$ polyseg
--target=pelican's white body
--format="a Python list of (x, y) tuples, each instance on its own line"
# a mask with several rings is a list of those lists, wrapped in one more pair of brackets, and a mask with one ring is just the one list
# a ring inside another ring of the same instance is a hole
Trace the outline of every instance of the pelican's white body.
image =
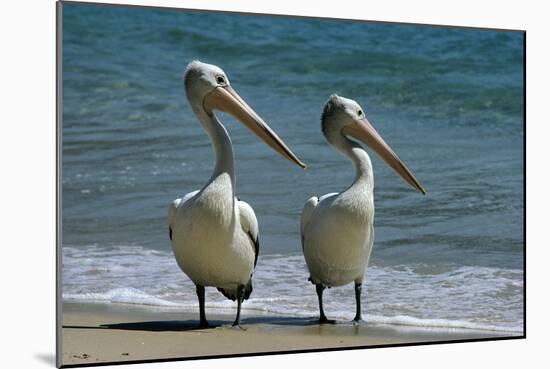
[(306, 203), (303, 209), (301, 221), (301, 228), (303, 252), (310, 274), (311, 281), (315, 284), (327, 287), (341, 286), (353, 282), (361, 285), (367, 268), (374, 241), (374, 214), (373, 189), (374, 185), (372, 165), (369, 156), (361, 146), (345, 137), (340, 131), (352, 114), (360, 108), (354, 101), (333, 95), (329, 100), (339, 104), (343, 113), (323, 118), (323, 132), (329, 143), (353, 162), (356, 174), (355, 180), (349, 188), (341, 193), (331, 193), (318, 198), (313, 196)]
[(238, 200), (232, 195), (231, 186), (231, 179), (227, 173), (223, 173), (210, 182), (207, 186), (200, 191), (195, 191), (188, 194), (181, 200), (175, 200), (169, 209), (173, 216), (172, 245), (176, 260), (181, 269), (196, 285), (217, 287), (230, 291), (235, 291), (239, 285), (246, 286), (252, 275), (254, 267), (255, 253), (254, 244), (248, 232), (257, 237), (257, 222), (251, 207), (246, 203)]
[(369, 177), (360, 178), (347, 190), (339, 194), (333, 193), (325, 195), (320, 198), (312, 197), (306, 203), (303, 210), (301, 226), (303, 247), (303, 252), (310, 274), (313, 283), (329, 287), (345, 285), (351, 282), (362, 283), (366, 271), (374, 240), (373, 228), (374, 210), (372, 187), (372, 169)]
[(362, 109), (355, 101), (332, 94), (324, 106), (321, 118), (321, 129), (328, 143), (354, 163), (356, 176), (351, 186), (341, 194), (333, 193), (318, 198), (314, 196), (307, 201), (302, 212), (301, 227), (303, 253), (310, 273), (310, 281), (315, 284), (318, 297), (321, 323), (330, 322), (324, 313), (322, 295), (325, 287), (341, 286), (353, 282), (355, 283), (356, 314), (353, 321), (361, 322), (361, 290), (374, 242), (374, 219), (375, 211), (373, 199), (374, 180), (372, 164), (367, 153), (357, 142), (350, 140), (348, 135), (366, 144), (406, 181), (421, 192), (425, 193), (423, 188), (393, 151), (385, 142), (366, 118)]
[(205, 73), (224, 75), (223, 71), (217, 67), (193, 61), (188, 67), (188, 72), (195, 72), (202, 75), (186, 86), (188, 98), (193, 110), (209, 137), (215, 152), (215, 167), (212, 175), (207, 183), (201, 190), (189, 193), (181, 199), (175, 199), (169, 207), (168, 218), (173, 250), (178, 264), (184, 273), (198, 286), (211, 286), (225, 290), (226, 297), (235, 298), (238, 286), (249, 286), (248, 295), (251, 291), (251, 279), (257, 254), (258, 224), (253, 210), (247, 203), (237, 200), (235, 196), (235, 177), (233, 151), (231, 140), (225, 128), (213, 114), (209, 114), (204, 110), (203, 97), (211, 87), (204, 85)]

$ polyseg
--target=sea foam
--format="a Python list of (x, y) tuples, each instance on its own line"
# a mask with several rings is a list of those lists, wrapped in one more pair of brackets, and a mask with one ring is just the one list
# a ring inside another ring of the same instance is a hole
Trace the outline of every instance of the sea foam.
[[(466, 266), (441, 265), (436, 267), (421, 264), (382, 266), (370, 264), (364, 281), (363, 304), (364, 317), (367, 322), (417, 327), (484, 330), (521, 333), (523, 328), (523, 273), (519, 270)], [(69, 301), (134, 304), (164, 308), (175, 308), (187, 311), (195, 311), (198, 306), (194, 285), (179, 269), (171, 251), (157, 251), (138, 246), (129, 245), (112, 247), (73, 247), (67, 246), (63, 248), (63, 300)], [(318, 314), (317, 298), (312, 284), (307, 281), (308, 274), (302, 255), (267, 255), (260, 257), (253, 280), (254, 290), (251, 298), (243, 304), (243, 310), (287, 316), (314, 317)], [(355, 310), (353, 284), (341, 287), (328, 289), (324, 295), (325, 311), (329, 317), (341, 320), (352, 320)], [(207, 311), (234, 312), (235, 303), (226, 299), (213, 288), (206, 288)]]

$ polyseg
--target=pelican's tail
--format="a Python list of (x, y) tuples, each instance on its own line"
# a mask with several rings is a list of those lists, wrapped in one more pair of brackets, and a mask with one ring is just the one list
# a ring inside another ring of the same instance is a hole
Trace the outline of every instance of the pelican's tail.
[(233, 301), (237, 300), (236, 299), (236, 290), (226, 290), (222, 288), (217, 288), (219, 292), (220, 292), (227, 298)]
[[(237, 300), (237, 290), (228, 290), (221, 288), (217, 288), (219, 292), (220, 292), (227, 298), (233, 301)], [(252, 278), (250, 278), (245, 287), (244, 294), (244, 298), (245, 300), (249, 298), (253, 290), (252, 283)]]
[(252, 282), (252, 278), (250, 278), (246, 286), (245, 285), (245, 289), (244, 298), (245, 300), (249, 298), (253, 290)]

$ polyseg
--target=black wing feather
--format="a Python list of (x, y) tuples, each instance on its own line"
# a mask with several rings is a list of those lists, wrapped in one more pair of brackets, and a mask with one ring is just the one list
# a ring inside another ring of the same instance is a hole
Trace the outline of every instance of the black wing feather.
[(247, 233), (252, 242), (253, 242), (254, 246), (255, 259), (254, 262), (254, 267), (256, 266), (259, 253), (259, 234), (255, 239), (253, 236), (250, 232), (249, 230)]
[[(259, 235), (255, 238), (249, 230), (247, 233), (250, 239), (254, 245), (254, 252), (255, 256), (254, 263), (254, 267), (256, 266), (258, 258), (259, 252)], [(236, 295), (236, 291), (232, 291), (226, 290), (222, 288), (217, 288), (217, 290), (223, 294), (227, 298), (233, 301), (235, 301), (237, 297)], [(252, 274), (245, 288), (245, 292), (244, 299), (248, 299), (251, 294), (253, 289), (252, 284)]]

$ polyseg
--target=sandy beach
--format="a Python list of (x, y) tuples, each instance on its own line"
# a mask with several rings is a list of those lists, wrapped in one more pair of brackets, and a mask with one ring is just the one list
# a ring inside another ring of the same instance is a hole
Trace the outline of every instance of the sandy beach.
[(257, 314), (247, 311), (243, 312), (242, 327), (246, 330), (230, 327), (233, 317), (207, 312), (212, 328), (202, 329), (197, 328), (196, 314), (167, 309), (157, 310), (131, 305), (116, 305), (64, 303), (63, 307), (62, 350), (62, 364), (66, 365), (159, 359), (170, 359), (284, 351), (309, 350), (343, 347), (361, 347), (411, 343), (505, 337), (503, 333), (456, 329), (435, 329), (363, 323), (357, 326), (345, 321), (334, 325), (318, 325), (314, 318), (280, 317)]

